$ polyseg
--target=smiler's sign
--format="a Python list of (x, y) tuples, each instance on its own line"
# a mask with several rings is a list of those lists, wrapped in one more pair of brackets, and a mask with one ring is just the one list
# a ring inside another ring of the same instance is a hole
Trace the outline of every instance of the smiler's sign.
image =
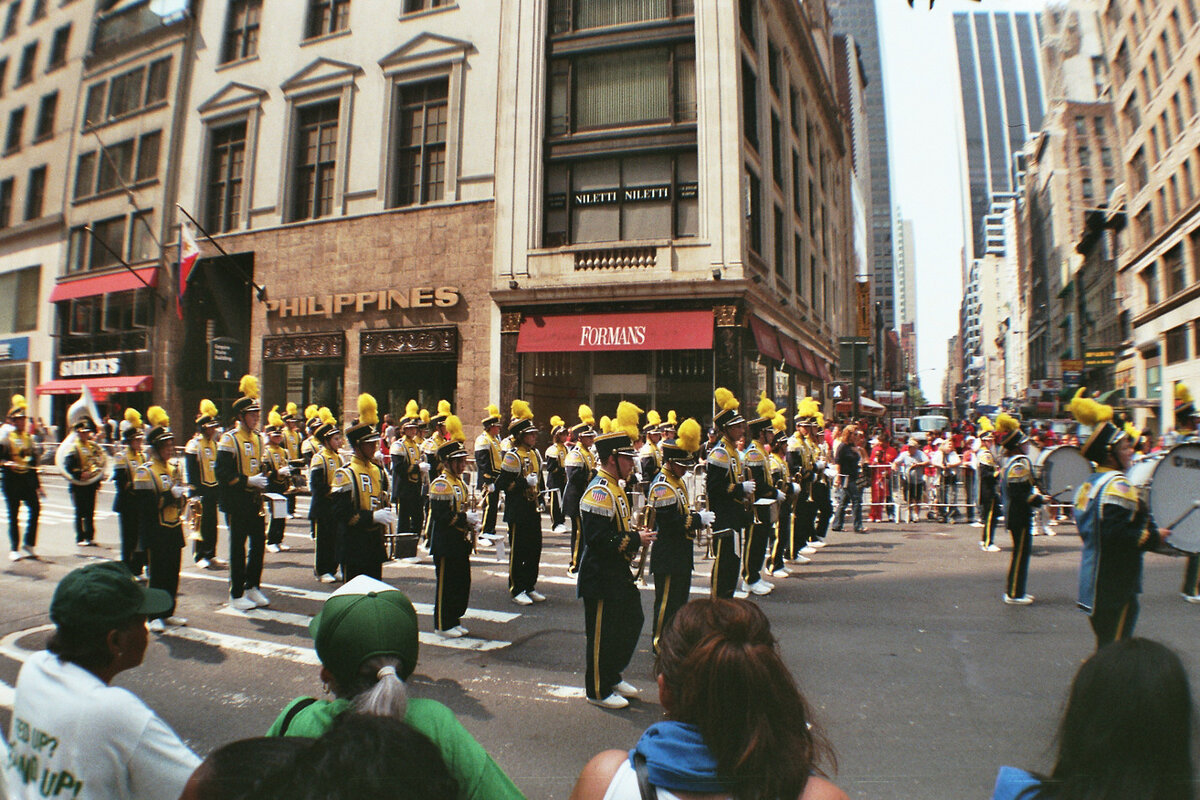
[(415, 287), (406, 291), (390, 289), (352, 293), (341, 293), (318, 296), (297, 297), (280, 300), (268, 300), (266, 304), (268, 315), (274, 314), (281, 317), (323, 316), (327, 318), (350, 313), (361, 314), (367, 311), (387, 311), (397, 309), (448, 308), (457, 306), (461, 298), (459, 288), (451, 286)]
[(121, 360), (118, 356), (101, 358), (81, 359), (60, 361), (58, 365), (59, 376), (63, 378), (76, 377), (98, 377), (119, 375), (121, 371)]

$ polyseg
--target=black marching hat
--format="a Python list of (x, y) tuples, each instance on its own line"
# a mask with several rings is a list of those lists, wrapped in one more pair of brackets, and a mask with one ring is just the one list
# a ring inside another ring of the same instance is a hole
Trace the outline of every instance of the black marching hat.
[(636, 452), (633, 447), (633, 441), (626, 432), (613, 432), (597, 436), (594, 442), (599, 460), (604, 461), (612, 454), (636, 457)]

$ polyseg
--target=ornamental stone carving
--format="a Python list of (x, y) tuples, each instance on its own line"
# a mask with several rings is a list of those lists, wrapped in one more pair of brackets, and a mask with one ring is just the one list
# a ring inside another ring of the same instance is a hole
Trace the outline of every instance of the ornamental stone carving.
[(360, 336), (360, 354), (364, 356), (382, 355), (434, 354), (455, 356), (458, 350), (457, 328), (452, 327), (440, 328), (416, 328), (363, 331)]
[(325, 333), (309, 333), (268, 336), (263, 338), (263, 360), (287, 360), (325, 358), (340, 358), (345, 356), (345, 336), (343, 332), (329, 332)]
[(717, 305), (713, 307), (713, 311), (717, 327), (737, 327), (737, 305)]
[(501, 334), (514, 333), (519, 333), (522, 319), (522, 312), (504, 312), (501, 316)]

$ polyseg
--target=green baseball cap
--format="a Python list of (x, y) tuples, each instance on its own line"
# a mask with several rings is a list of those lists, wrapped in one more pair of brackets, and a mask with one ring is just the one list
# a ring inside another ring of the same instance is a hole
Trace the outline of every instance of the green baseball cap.
[(360, 575), (343, 585), (328, 598), (320, 611), (310, 622), (309, 629), (320, 661), (343, 684), (352, 682), (364, 662), (373, 657), (387, 655), (396, 657), (400, 662), (399, 677), (406, 680), (416, 667), (419, 646), (416, 612), (409, 598), (394, 587), (368, 576)]
[(50, 618), (59, 628), (105, 631), (115, 629), (135, 615), (155, 616), (167, 613), (173, 606), (171, 595), (161, 589), (145, 588), (136, 582), (130, 570), (122, 562), (95, 562), (71, 571), (57, 585), (50, 606)]

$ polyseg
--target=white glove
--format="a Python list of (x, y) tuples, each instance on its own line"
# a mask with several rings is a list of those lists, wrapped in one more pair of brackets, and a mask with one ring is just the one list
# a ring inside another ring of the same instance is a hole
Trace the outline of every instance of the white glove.
[(290, 477), (292, 470), (290, 465), (286, 465), (277, 470), (278, 474), (283, 477)]
[(800, 488), (797, 482), (791, 482), (791, 489), (793, 494), (798, 494)]
[(746, 494), (754, 494), (756, 487), (755, 481), (749, 480), (742, 483), (743, 492)]
[(697, 512), (698, 516), (703, 527), (711, 527), (711, 526), (715, 520), (715, 513), (707, 510), (702, 510)]
[(815, 467), (817, 471), (823, 471), (826, 466), (826, 462), (820, 459), (815, 462)]
[(837, 478), (837, 473), (836, 469), (832, 467), (825, 468), (825, 474), (827, 478), (832, 479)]
[(526, 478), (527, 484), (531, 487), (536, 487), (538, 484), (538, 476), (535, 474), (529, 474)]
[(266, 476), (262, 474), (257, 474), (247, 478), (247, 485), (252, 488), (261, 490), (267, 488), (268, 480)]
[(374, 523), (391, 527), (395, 525), (398, 518), (396, 513), (392, 508), (388, 507), (377, 510), (373, 512), (373, 519)]
[(430, 472), (431, 466), (429, 462), (425, 461), (421, 461), (419, 464), (419, 468), (421, 472), (426, 474)]
[(786, 496), (783, 491), (776, 489), (776, 499), (779, 501), (785, 500)]
[(179, 484), (171, 485), (171, 493), (175, 498), (180, 499), (184, 498), (187, 495), (188, 491), (187, 487)]
[(479, 511), (466, 511), (466, 517), (469, 525), (473, 528), (479, 528), (482, 522), (483, 514)]

